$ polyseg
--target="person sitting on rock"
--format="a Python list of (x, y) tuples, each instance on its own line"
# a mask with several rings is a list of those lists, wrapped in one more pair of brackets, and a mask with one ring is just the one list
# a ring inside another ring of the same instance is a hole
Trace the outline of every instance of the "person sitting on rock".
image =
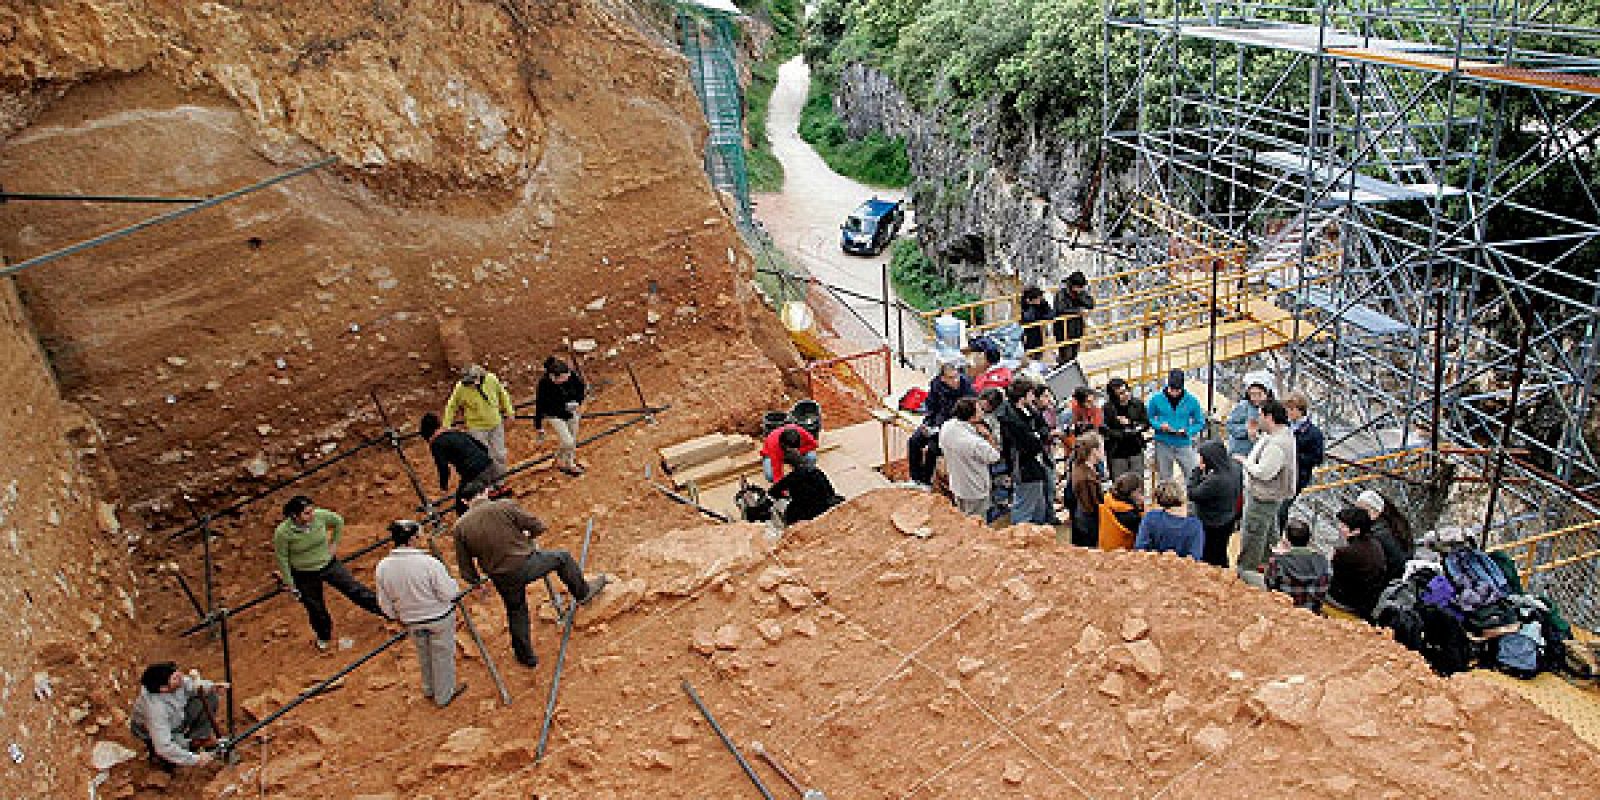
[(217, 744), (217, 734), (212, 723), (221, 693), (229, 688), (228, 683), (208, 681), (181, 673), (174, 662), (167, 661), (148, 665), (140, 678), (140, 690), (130, 716), (130, 728), (134, 736), (150, 748), (152, 760), (164, 770), (170, 771), (175, 767), (201, 766), (213, 762), (213, 755), (202, 751)]
[(825, 473), (811, 459), (795, 450), (787, 450), (783, 458), (789, 469), (784, 476), (770, 487), (769, 494), (775, 498), (786, 499), (788, 502), (783, 512), (784, 524), (789, 525), (815, 518), (844, 500), (835, 491)]
[(1355, 507), (1346, 507), (1337, 514), (1340, 532), (1346, 544), (1336, 549), (1331, 560), (1332, 572), (1327, 599), (1331, 605), (1366, 618), (1370, 617), (1387, 583), (1387, 564), (1382, 546), (1372, 535), (1372, 519), (1365, 510)]
[(1268, 589), (1290, 595), (1296, 606), (1320, 614), (1328, 592), (1331, 570), (1327, 557), (1310, 548), (1312, 533), (1308, 523), (1295, 518), (1287, 524), (1284, 535), (1290, 547), (1289, 551), (1273, 554), (1266, 567), (1264, 582)]
[(1170, 552), (1199, 561), (1203, 560), (1204, 530), (1199, 520), (1189, 516), (1186, 493), (1183, 482), (1167, 477), (1156, 484), (1154, 499), (1159, 507), (1145, 514), (1139, 525), (1135, 546), (1138, 551)]

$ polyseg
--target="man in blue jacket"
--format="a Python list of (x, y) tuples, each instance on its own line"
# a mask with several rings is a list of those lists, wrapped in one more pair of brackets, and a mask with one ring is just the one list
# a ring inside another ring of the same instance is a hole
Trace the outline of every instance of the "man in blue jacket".
[(938, 442), (941, 426), (952, 417), (955, 403), (963, 397), (977, 397), (972, 385), (957, 364), (947, 362), (940, 366), (938, 375), (932, 380), (925, 404), (924, 420), (908, 440), (908, 468), (910, 480), (925, 487), (931, 487), (940, 453)]
[(1192, 473), (1199, 461), (1194, 441), (1205, 429), (1205, 416), (1199, 401), (1193, 394), (1184, 389), (1184, 375), (1182, 370), (1174, 369), (1170, 372), (1164, 390), (1150, 397), (1147, 403), (1149, 422), (1154, 431), (1155, 455), (1158, 473), (1157, 481), (1172, 478), (1174, 463), (1181, 467), (1180, 479)]

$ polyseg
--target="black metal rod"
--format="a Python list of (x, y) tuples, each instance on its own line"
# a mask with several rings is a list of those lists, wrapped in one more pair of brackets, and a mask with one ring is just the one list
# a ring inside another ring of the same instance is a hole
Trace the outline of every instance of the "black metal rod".
[(700, 712), (713, 729), (726, 748), (735, 759), (746, 775), (766, 800), (775, 800), (774, 796), (761, 780), (751, 765), (723, 730), (711, 712), (702, 701), (689, 681), (684, 679), (682, 687)]
[[(224, 507), (209, 514), (211, 519), (232, 514), (327, 468), (335, 465), (371, 447), (387, 443), (388, 436), (379, 436), (366, 439), (351, 449), (337, 454), (292, 476), (285, 478), (254, 494), (235, 501)], [(191, 524), (168, 535), (169, 540), (178, 538), (199, 529), (198, 523)], [(409, 434), (401, 438), (407, 438), (417, 434)]]
[[(280, 583), (273, 587), (263, 591), (256, 596), (232, 609), (220, 609), (221, 612), (231, 616), (236, 616), (285, 592), (287, 587)], [(374, 541), (345, 557), (336, 559), (347, 565), (362, 557), (391, 543), (391, 540), (386, 537)], [(207, 629), (214, 624), (217, 614), (213, 613), (206, 618), (180, 632), (179, 637), (186, 637)]]
[(78, 253), (125, 237), (157, 225), (175, 220), (222, 203), (275, 185), (282, 182), (336, 163), (337, 157), (331, 156), (247, 186), (224, 193), (210, 198), (59, 249), (33, 257), (16, 264), (0, 267), (0, 277), (15, 274), (25, 269)]
[(306, 701), (326, 691), (329, 686), (409, 636), (409, 631), (402, 631), (392, 635), (380, 645), (347, 666), (303, 692), (283, 706), (245, 729), (237, 737), (231, 738), (222, 745), (223, 751), (231, 751), (239, 744)]
[(224, 612), (219, 617), (220, 622), (219, 627), (221, 637), (223, 662), (224, 678), (228, 685), (225, 691), (227, 700), (226, 711), (227, 737), (232, 739), (235, 729), (235, 697), (233, 689), (234, 674), (232, 665), (230, 635), (228, 624), (228, 614)]
[(1524, 381), (1526, 364), (1532, 333), (1532, 327), (1519, 313), (1516, 317), (1520, 325), (1517, 350), (1515, 354), (1508, 402), (1504, 412), (1501, 431), (1495, 447), (1494, 463), (1488, 480), (1489, 488), (1482, 528), (1482, 536), (1478, 544), (1481, 548), (1489, 545), (1488, 539), (1493, 521), (1516, 418), (1521, 388)]
[[(241, 743), (307, 700), (324, 692), (337, 681), (409, 636), (409, 630), (403, 630), (392, 635), (380, 645), (334, 674), (302, 692), (286, 704), (247, 728), (237, 736), (223, 743), (222, 748), (224, 752), (230, 751)], [(453, 613), (464, 597), (479, 586), (481, 581), (457, 593), (451, 602), (451, 609), (440, 615), (414, 624), (424, 624), (441, 620)]]
[[(620, 423), (588, 437), (581, 439), (575, 444), (578, 448), (621, 431), (648, 419), (642, 415), (624, 422)], [(554, 454), (547, 454), (523, 462), (511, 468), (501, 480), (507, 479), (553, 459)], [(449, 494), (442, 498), (432, 501), (434, 505), (439, 505), (448, 500)]]
[(651, 482), (652, 486), (669, 498), (683, 505), (690, 507), (711, 518), (721, 522), (732, 522), (728, 516), (706, 507), (675, 491), (659, 484)]
[[(577, 598), (573, 598), (564, 615), (562, 637), (553, 673), (544, 717), (536, 749), (535, 762), (542, 760), (546, 749), (557, 701), (565, 659), (578, 607)], [(580, 574), (586, 574), (586, 566), (594, 525), (594, 519), (592, 515), (588, 520), (579, 560)]]
[(210, 198), (203, 197), (180, 197), (120, 195), (66, 194), (14, 192), (0, 192), (0, 203), (11, 201), (68, 201), (102, 203), (135, 204), (192, 204), (204, 202)]
[(196, 613), (197, 618), (204, 620), (207, 614), (199, 599), (176, 564), (172, 564), (171, 572), (186, 597)]
[[(635, 372), (630, 363), (624, 362), (625, 368), (636, 394), (640, 408), (651, 408), (642, 389), (642, 385), (637, 377)], [(653, 416), (647, 413), (646, 417)]]
[[(586, 412), (582, 415), (584, 419), (594, 419), (620, 416), (656, 414), (669, 409), (670, 405), (663, 406), (649, 406), (638, 408), (608, 410), (593, 412)], [(534, 420), (534, 415), (519, 414), (514, 416), (514, 419), (525, 420)]]

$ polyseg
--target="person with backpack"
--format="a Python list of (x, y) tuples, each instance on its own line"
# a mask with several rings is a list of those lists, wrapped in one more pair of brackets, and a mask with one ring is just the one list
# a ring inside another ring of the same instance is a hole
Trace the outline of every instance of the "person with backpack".
[(1145, 436), (1151, 429), (1145, 405), (1134, 397), (1127, 381), (1121, 378), (1115, 378), (1107, 383), (1105, 404), (1102, 410), (1105, 430), (1108, 471), (1112, 478), (1131, 472), (1143, 474), (1145, 470)]
[(1068, 491), (1072, 496), (1072, 505), (1070, 519), (1072, 544), (1081, 547), (1092, 548), (1098, 546), (1099, 538), (1100, 504), (1103, 496), (1098, 468), (1103, 464), (1104, 450), (1100, 437), (1092, 432), (1079, 436), (1074, 445)]
[(996, 437), (981, 420), (978, 400), (974, 398), (961, 398), (955, 405), (953, 419), (945, 423), (939, 434), (940, 448), (946, 460), (951, 492), (958, 509), (964, 514), (982, 519), (986, 517), (992, 489), (990, 467), (1001, 459)]
[(1117, 477), (1113, 482), (1111, 490), (1107, 492), (1099, 508), (1098, 545), (1101, 550), (1132, 550), (1142, 516), (1144, 503), (1142, 489), (1143, 479), (1137, 472), (1127, 472)]
[(938, 437), (941, 426), (950, 418), (955, 404), (960, 398), (977, 396), (972, 385), (957, 363), (947, 362), (940, 365), (938, 373), (931, 383), (926, 401), (923, 421), (908, 439), (907, 453), (909, 480), (925, 488), (931, 488), (939, 456)]
[(1274, 554), (1269, 560), (1264, 575), (1264, 583), (1269, 590), (1289, 595), (1296, 606), (1320, 615), (1329, 590), (1332, 569), (1327, 557), (1309, 547), (1312, 535), (1308, 523), (1297, 519), (1286, 525), (1284, 535), (1290, 546), (1288, 551)]
[(1190, 475), (1187, 486), (1194, 515), (1202, 524), (1205, 534), (1204, 562), (1224, 569), (1229, 566), (1229, 543), (1238, 526), (1243, 480), (1242, 469), (1238, 462), (1230, 457), (1224, 444), (1217, 441), (1207, 441), (1199, 446), (1200, 464)]
[(1205, 430), (1206, 419), (1198, 399), (1184, 388), (1184, 372), (1174, 368), (1169, 373), (1164, 390), (1152, 396), (1146, 403), (1147, 419), (1154, 430), (1155, 454), (1158, 481), (1173, 477), (1174, 466), (1179, 467), (1179, 477), (1187, 477), (1199, 463), (1194, 440)]
[(534, 424), (540, 438), (544, 436), (543, 425), (547, 420), (559, 439), (554, 459), (557, 469), (564, 473), (575, 477), (584, 474), (584, 469), (576, 457), (579, 424), (581, 419), (581, 407), (586, 397), (586, 387), (581, 375), (576, 372), (563, 360), (551, 355), (544, 363), (544, 373), (537, 387), (536, 394)]
[(460, 379), (453, 388), (442, 414), (443, 427), (453, 427), (457, 411), (461, 412), (468, 434), (484, 444), (494, 461), (504, 470), (510, 467), (505, 435), (505, 420), (515, 417), (515, 407), (510, 395), (498, 377), (477, 364), (471, 364), (463, 369)]
[(1409, 522), (1382, 496), (1374, 490), (1365, 490), (1358, 495), (1355, 506), (1367, 513), (1372, 522), (1372, 535), (1383, 549), (1385, 555), (1386, 571), (1389, 580), (1397, 579), (1404, 574), (1405, 566), (1414, 553)]
[(1326, 456), (1325, 435), (1309, 418), (1309, 401), (1304, 393), (1296, 391), (1288, 394), (1283, 400), (1290, 422), (1290, 429), (1296, 444), (1296, 476), (1295, 495), (1280, 506), (1279, 517), (1280, 530), (1288, 521), (1290, 508), (1301, 493), (1313, 483), (1315, 470), (1324, 463)]
[(1388, 582), (1383, 548), (1371, 535), (1372, 520), (1363, 509), (1347, 507), (1337, 513), (1339, 530), (1346, 543), (1336, 549), (1331, 560), (1332, 573), (1327, 597), (1330, 604), (1369, 620)]
[(1042, 289), (1036, 286), (1029, 286), (1021, 293), (1021, 321), (1023, 325), (1023, 344), (1026, 357), (1041, 361), (1046, 323), (1054, 318), (1054, 312)]
[(1187, 498), (1183, 483), (1174, 479), (1166, 479), (1157, 483), (1153, 497), (1158, 507), (1144, 515), (1139, 525), (1134, 547), (1140, 551), (1169, 552), (1201, 562), (1204, 549), (1204, 531), (1200, 522), (1189, 516)]
[(1062, 345), (1058, 350), (1058, 364), (1066, 364), (1076, 359), (1086, 330), (1086, 312), (1095, 308), (1095, 300), (1088, 288), (1088, 282), (1082, 271), (1074, 271), (1056, 294), (1054, 306), (1055, 318), (1053, 333), (1057, 342)]
[(769, 494), (775, 498), (787, 499), (788, 503), (783, 512), (784, 524), (791, 525), (815, 518), (843, 501), (834, 488), (824, 472), (812, 461), (793, 449), (785, 452), (785, 461), (789, 469), (786, 475), (770, 487)]
[(999, 413), (1004, 456), (1009, 464), (1012, 481), (1012, 499), (1011, 520), (1013, 524), (1025, 523), (1047, 524), (1052, 514), (1053, 499), (1046, 484), (1050, 474), (1046, 461), (1048, 454), (1049, 432), (1036, 407), (1039, 387), (1030, 381), (1014, 381), (1007, 389), (1008, 402)]
[(1268, 554), (1278, 541), (1278, 511), (1281, 504), (1293, 495), (1296, 465), (1294, 440), (1288, 429), (1286, 408), (1274, 400), (1267, 400), (1262, 406), (1258, 423), (1260, 432), (1248, 456), (1233, 456), (1242, 464), (1245, 477), (1245, 500), (1242, 518), (1242, 541), (1237, 568), (1242, 576), (1250, 578), (1264, 565)]

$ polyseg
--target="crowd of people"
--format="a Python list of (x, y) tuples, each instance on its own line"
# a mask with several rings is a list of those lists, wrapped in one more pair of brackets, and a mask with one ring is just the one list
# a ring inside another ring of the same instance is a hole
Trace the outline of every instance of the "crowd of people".
[[(538, 548), (536, 540), (548, 527), (508, 497), (501, 482), (511, 471), (504, 428), (517, 411), (501, 379), (476, 364), (464, 368), (441, 414), (424, 413), (418, 427), (435, 463), (440, 491), (449, 491), (453, 473), (457, 477), (453, 542), (459, 577), (482, 594), (492, 584), (504, 605), (515, 661), (531, 669), (539, 664), (531, 643), (527, 586), (554, 573), (578, 605), (587, 604), (610, 583), (608, 574), (586, 578), (570, 552)], [(423, 524), (399, 519), (387, 528), (393, 548), (376, 566), (373, 589), (355, 577), (337, 554), (345, 527), (344, 517), (301, 494), (287, 500), (272, 537), (277, 576), (285, 590), (303, 606), (312, 630), (315, 650), (330, 651), (334, 624), (326, 603), (325, 589), (331, 587), (361, 609), (407, 631), (417, 650), (423, 696), (441, 707), (451, 704), (467, 687), (455, 678), (455, 630), (459, 622), (458, 605), (467, 592), (450, 574), (436, 548), (418, 547)], [(130, 720), (131, 732), (147, 746), (152, 761), (164, 769), (203, 765), (214, 760), (206, 748), (217, 746), (216, 697), (229, 686), (184, 673), (171, 661), (147, 666)], [(535, 398), (534, 421), (541, 441), (548, 426), (557, 436), (554, 459), (557, 470), (575, 477), (585, 473), (576, 456), (579, 423), (587, 389), (581, 375), (561, 358), (547, 358)]]
[(1416, 550), (1406, 518), (1389, 500), (1370, 490), (1336, 516), (1341, 543), (1328, 556), (1311, 547), (1312, 531), (1305, 521), (1290, 517), (1290, 509), (1325, 459), (1325, 435), (1312, 420), (1308, 398), (1301, 392), (1282, 393), (1270, 371), (1247, 373), (1236, 405), (1213, 426), (1181, 370), (1171, 370), (1156, 393), (1142, 400), (1126, 380), (1113, 378), (1102, 391), (1082, 385), (1061, 403), (1038, 372), (1003, 362), (986, 353), (977, 379), (969, 379), (964, 362), (942, 363), (927, 391), (922, 422), (908, 439), (908, 470), (911, 483), (931, 490), (942, 462), (948, 493), (960, 512), (984, 520), (1062, 526), (1064, 536), (1077, 546), (1171, 552), (1238, 573), (1246, 582), (1290, 595), (1297, 605), (1319, 612), (1330, 605), (1370, 619), (1385, 586), (1400, 576)]

